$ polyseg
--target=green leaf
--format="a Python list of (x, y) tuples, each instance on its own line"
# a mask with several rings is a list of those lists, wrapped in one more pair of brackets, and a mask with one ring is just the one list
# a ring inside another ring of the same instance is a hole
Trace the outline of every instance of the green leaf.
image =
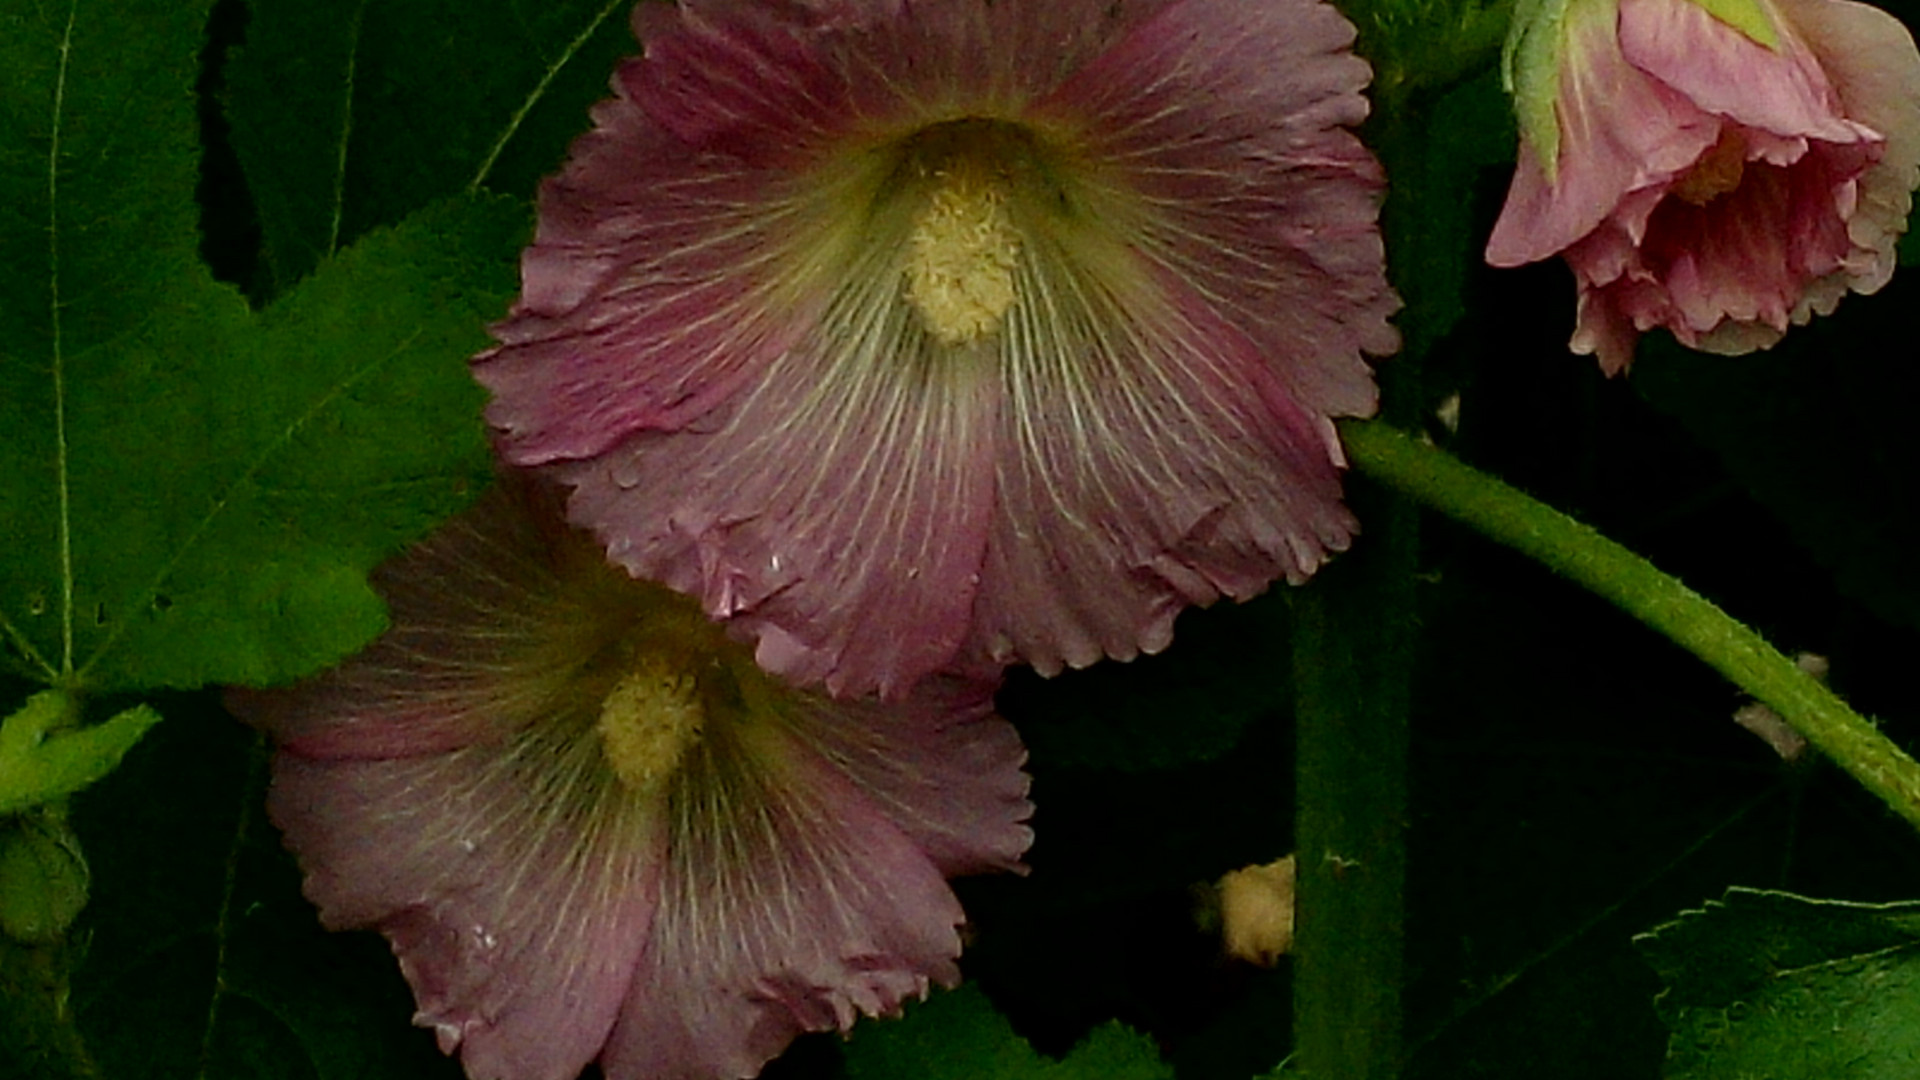
[(1019, 727), (1036, 765), (1127, 772), (1144, 772), (1212, 760), (1232, 750), (1249, 722), (1287, 710), (1292, 696), (1287, 667), (1287, 616), (1284, 593), (1274, 592), (1244, 604), (1222, 602), (1210, 608), (1189, 610), (1179, 617), (1173, 645), (1164, 652), (1122, 664), (1101, 664), (1046, 679), (1023, 667), (1013, 670), (999, 700), (1000, 710)]
[(902, 1022), (861, 1024), (846, 1050), (847, 1080), (1172, 1080), (1173, 1070), (1161, 1061), (1152, 1040), (1113, 1022), (1101, 1026), (1059, 1062), (1046, 1058), (1022, 1040), (977, 988), (966, 986), (910, 1007)]
[(524, 209), (508, 199), (469, 199), (439, 204), (348, 249), (262, 316), (232, 354), (181, 378), (176, 401), (143, 410), (145, 457), (121, 440), (89, 502), (84, 535), (108, 540), (89, 564), (120, 585), (96, 654), (81, 670), (108, 687), (280, 682), (312, 672), (360, 647), (384, 628), (384, 607), (365, 583), (364, 572), (465, 504), (491, 471), (479, 411), (484, 395), (467, 375), (465, 359), (487, 343), (481, 324), (502, 309), (513, 285), (512, 258), (524, 236)]
[(0, 565), (0, 631), (24, 675), (96, 691), (284, 681), (331, 663), (382, 629), (384, 610), (363, 580), (366, 569), (461, 505), (488, 471), (477, 390), (463, 360), (488, 342), (480, 327), (510, 295), (525, 211), (502, 199), (446, 202), (334, 259), (298, 291), (257, 318), (197, 260), (192, 84), (206, 6), (155, 0), (104, 6), (37, 7), (13, 0), (12, 27), (0, 37), (0, 62), (12, 74), (3, 100), (24, 134), (0, 153), (0, 377), (0, 533), (11, 545)]
[(1635, 939), (1637, 945), (1668, 986), (1655, 1003), (1671, 1031), (1666, 1077), (1675, 1080), (1908, 1080), (1920, 1058), (1920, 902), (1874, 905), (1815, 900), (1785, 893), (1733, 888), (1722, 898)]
[(84, 635), (88, 599), (73, 593), (76, 532), (70, 517), (77, 461), (93, 451), (76, 414), (90, 394), (100, 401), (153, 394), (160, 383), (136, 388), (132, 379), (174, 368), (177, 351), (223, 348), (246, 317), (243, 304), (196, 267), (192, 80), (208, 4), (175, 0), (133, 0), (110, 7), (8, 0), (0, 19), (0, 104), (7, 136), (0, 144), (0, 342), (0, 533), (9, 548), (0, 562), (0, 629), (29, 671), (47, 681), (71, 669), (77, 635)]
[(384, 610), (364, 582), (364, 570), (459, 506), (487, 470), (478, 391), (461, 361), (487, 342), (480, 325), (505, 304), (524, 212), (503, 200), (447, 203), (336, 258), (300, 290), (257, 318), (196, 259), (192, 78), (206, 7), (147, 0), (108, 8), (74, 5), (21, 12), (0, 44), (8, 70), (22, 73), (5, 91), (26, 135), (0, 152), (0, 245), (11, 254), (0, 275), (0, 527), (12, 546), (0, 568), (0, 629), (26, 675), (101, 691), (289, 679), (330, 663), (379, 632)]
[(617, 57), (638, 51), (626, 19), (632, 0), (517, 0), (483, 12), (453, 0), (371, 3), (366, 0), (252, 0), (246, 41), (233, 58), (226, 105), (234, 144), (259, 210), (270, 268), (280, 290), (304, 276), (333, 251), (374, 227), (392, 224), (430, 201), (480, 187), (530, 199), (538, 176), (556, 171), (567, 142), (588, 127), (587, 106), (608, 94), (608, 80)]
[(374, 934), (326, 934), (299, 891), (298, 874), (261, 810), (266, 755), (260, 740), (227, 717), (210, 694), (167, 700), (169, 722), (133, 751), (124, 767), (74, 801), (73, 821), (90, 854), (94, 877), (93, 899), (77, 927), (90, 943), (73, 978), (72, 1011), (101, 1077), (113, 1080), (459, 1080), (460, 1067), (437, 1053), (431, 1033), (409, 1026), (410, 995), (384, 942)]
[(1644, 343), (1633, 370), (1633, 387), (1656, 406), (1678, 418), (1695, 438), (1715, 452), (1741, 487), (1779, 518), (1797, 541), (1833, 573), (1839, 588), (1888, 621), (1920, 628), (1920, 565), (1911, 556), (1920, 544), (1920, 458), (1912, 452), (1910, 404), (1920, 393), (1920, 370), (1906, 360), (1912, 349), (1912, 312), (1920, 297), (1920, 277), (1900, 273), (1879, 295), (1847, 297), (1835, 314), (1794, 329), (1776, 348), (1747, 356), (1719, 357), (1685, 351), (1663, 335)]

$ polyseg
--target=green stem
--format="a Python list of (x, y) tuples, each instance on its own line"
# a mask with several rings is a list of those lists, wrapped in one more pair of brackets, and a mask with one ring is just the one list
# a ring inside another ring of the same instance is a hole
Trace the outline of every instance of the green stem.
[(1541, 562), (1559, 574), (1591, 590), (1689, 650), (1775, 712), (1905, 819), (1920, 827), (1920, 766), (1822, 683), (1805, 673), (1755, 632), (1637, 554), (1574, 519), (1382, 422), (1346, 422), (1340, 426), (1349, 459), (1357, 471)]
[(1296, 746), (1296, 932), (1293, 973), (1294, 1065), (1305, 1076), (1335, 1080), (1397, 1080), (1403, 1063), (1402, 1004), (1410, 688), (1416, 622), (1413, 611), (1418, 519), (1411, 503), (1371, 484), (1351, 484), (1348, 497), (1367, 525), (1367, 541), (1320, 572), (1311, 584), (1292, 595)]

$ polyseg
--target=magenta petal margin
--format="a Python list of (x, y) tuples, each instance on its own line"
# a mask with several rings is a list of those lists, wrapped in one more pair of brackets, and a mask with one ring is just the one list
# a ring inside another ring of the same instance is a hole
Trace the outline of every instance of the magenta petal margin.
[(562, 173), (542, 187), (538, 231), (523, 260), (523, 296), (474, 371), (495, 396), (487, 414), (511, 463), (543, 468), (572, 488), (568, 511), (634, 576), (666, 582), (754, 641), (765, 668), (841, 695), (902, 695), (929, 673), (1028, 662), (1045, 672), (1164, 648), (1183, 606), (1254, 595), (1279, 577), (1299, 582), (1349, 541), (1356, 524), (1340, 502), (1340, 455), (1330, 418), (1371, 413), (1376, 392), (1365, 356), (1398, 348), (1377, 220), (1381, 170), (1350, 129), (1366, 117), (1369, 67), (1350, 52), (1354, 28), (1321, 0), (1050, 0), (846, 0), (831, 4), (684, 1), (636, 11), (644, 55), (625, 64)]
[(376, 928), (388, 938), (419, 1004), (416, 1017), (476, 1080), (569, 1080), (597, 1060), (609, 1080), (730, 1080), (752, 1076), (800, 1032), (845, 1029), (860, 1015), (895, 1015), (905, 1000), (957, 981), (962, 914), (946, 876), (1015, 868), (1030, 839), (1022, 744), (991, 706), (992, 685), (938, 677), (897, 703), (842, 702), (772, 681), (684, 596), (629, 579), (558, 522), (558, 502), (502, 489), (376, 575), (392, 609), (393, 628), (369, 650), (311, 684), (280, 691), (230, 691), (230, 708), (276, 740), (268, 811), (303, 866), (306, 890), (329, 928)]

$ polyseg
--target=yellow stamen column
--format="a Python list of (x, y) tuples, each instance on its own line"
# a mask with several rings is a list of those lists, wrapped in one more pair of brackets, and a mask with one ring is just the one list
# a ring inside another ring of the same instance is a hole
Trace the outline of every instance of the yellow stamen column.
[(699, 739), (707, 720), (696, 677), (657, 657), (642, 656), (605, 697), (596, 726), (607, 762), (623, 785), (634, 791), (654, 790), (674, 774), (689, 748)]
[(945, 346), (965, 345), (996, 330), (1016, 298), (1015, 275), (1021, 250), (1020, 237), (1009, 215), (1007, 189), (976, 170), (963, 167), (936, 177), (938, 183), (915, 221), (906, 252), (906, 295), (929, 333)]

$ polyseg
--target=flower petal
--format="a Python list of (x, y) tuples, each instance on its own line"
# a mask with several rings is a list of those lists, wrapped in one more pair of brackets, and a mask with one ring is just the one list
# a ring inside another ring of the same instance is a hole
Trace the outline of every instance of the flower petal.
[(1885, 137), (1883, 156), (1859, 176), (1857, 207), (1847, 226), (1856, 250), (1846, 262), (1850, 288), (1863, 293), (1876, 292), (1894, 272), (1896, 239), (1906, 230), (1914, 189), (1920, 185), (1920, 52), (1905, 25), (1884, 10), (1847, 0), (1776, 0), (1785, 17), (1790, 20), (1822, 63), (1847, 116)]
[(1144, 204), (1137, 241), (1143, 253), (1206, 298), (1226, 320), (1254, 341), (1295, 403), (1326, 416), (1371, 415), (1377, 400), (1371, 370), (1360, 354), (1388, 355), (1400, 346), (1388, 317), (1401, 305), (1386, 281), (1377, 217), (1385, 182), (1378, 163), (1349, 129), (1365, 121), (1370, 67), (1350, 51), (1355, 28), (1330, 5), (1302, 0), (1183, 0), (1155, 13), (1033, 108), (1081, 132), (1085, 156), (1112, 174), (1108, 182)]
[(609, 1080), (711, 1080), (752, 1076), (799, 1033), (849, 1028), (858, 1015), (894, 1015), (907, 998), (924, 996), (931, 982), (955, 984), (962, 912), (935, 865), (842, 774), (786, 734), (762, 729), (757, 747), (710, 747), (690, 767), (676, 798), (674, 826), (651, 941), (601, 1064)]
[(1557, 163), (1540, 162), (1532, 145), (1523, 142), (1514, 180), (1485, 252), (1488, 263), (1501, 267), (1515, 266), (1553, 256), (1593, 231), (1629, 193), (1667, 182), (1688, 168), (1719, 138), (1722, 123), (1678, 93), (1629, 63), (1617, 38), (1617, 9), (1613, 3), (1576, 3), (1569, 6), (1557, 109), (1562, 139)]
[(894, 705), (808, 698), (807, 712), (794, 720), (794, 736), (848, 777), (947, 877), (1000, 870), (1025, 871), (1019, 860), (1033, 840), (1026, 823), (1034, 808), (1026, 797), (1031, 782), (1022, 769), (1027, 753), (1012, 725), (993, 713), (992, 682), (940, 678), (923, 681), (912, 696)]
[(1781, 39), (1778, 50), (1760, 44), (1690, 0), (1619, 0), (1619, 48), (1629, 63), (1665, 83), (1705, 111), (1766, 132), (1843, 143), (1874, 137), (1872, 133), (1844, 119), (1823, 69), (1790, 24), (1775, 16)]
[[(1088, 319), (1015, 326), (996, 508), (969, 650), (1003, 663), (1018, 656), (1044, 674), (1164, 648), (1179, 610), (1226, 596), (1246, 600), (1280, 576), (1302, 581), (1333, 551), (1343, 549), (1357, 525), (1340, 503), (1332, 431), (1296, 405), (1255, 346), (1181, 283), (1165, 277), (1156, 296), (1060, 298), (1094, 306)], [(1085, 337), (1064, 337), (1062, 323), (1088, 327)]]
[(522, 476), (504, 477), (467, 512), (451, 520), (421, 543), (377, 568), (370, 578), (390, 609), (392, 625), (381, 638), (343, 665), (291, 690), (229, 689), (224, 701), (236, 715), (273, 736), (278, 746), (318, 760), (377, 759), (422, 755), (505, 741), (518, 730), (575, 707), (570, 678), (594, 661), (602, 644), (592, 635), (615, 628), (590, 610), (601, 601), (596, 585), (620, 580), (615, 571), (599, 568), (600, 553), (562, 524), (558, 494)]
[(306, 872), (305, 890), (330, 928), (376, 927), (389, 938), (420, 1006), (414, 1022), (434, 1029), (444, 1052), (458, 1052), (475, 1080), (570, 1080), (599, 1053), (621, 1005), (648, 931), (659, 851), (665, 835), (658, 817), (626, 816), (624, 829), (595, 828), (565, 817), (566, 802), (534, 788), (531, 780), (550, 766), (492, 746), (415, 759), (328, 762), (283, 751), (276, 756), (268, 811)]
[(818, 9), (707, 3), (676, 8), (641, 4), (634, 17), (647, 54), (624, 65), (615, 81), (616, 97), (593, 110), (595, 129), (575, 143), (566, 172), (542, 185), (538, 234), (523, 259), (523, 298), (495, 333), (502, 345), (476, 358), (475, 374), (495, 395), (487, 417), (502, 433), (502, 451), (518, 466), (592, 456), (639, 430), (675, 430), (701, 416), (796, 344), (794, 334), (820, 312), (785, 284), (831, 268), (792, 264), (792, 239), (805, 226), (807, 165), (831, 143), (872, 137), (874, 123), (907, 115), (926, 120), (1014, 111), (1159, 3), (1065, 0), (1048, 4), (823, 5)]
[(882, 297), (869, 318), (847, 318), (860, 336), (851, 343), (802, 345), (771, 366), (761, 383), (715, 411), (696, 431), (639, 435), (603, 458), (566, 466), (558, 474), (576, 489), (569, 513), (608, 542), (608, 556), (639, 577), (653, 578), (699, 598), (707, 612), (757, 639), (760, 665), (798, 682), (824, 682), (834, 693), (900, 695), (918, 678), (950, 661), (967, 631), (993, 495), (994, 403), (991, 385), (944, 362), (915, 330), (925, 350), (919, 356), (893, 347), (909, 335), (902, 306)]
[(493, 328), (501, 346), (475, 358), (474, 374), (494, 395), (486, 416), (501, 433), (501, 453), (514, 464), (528, 465), (597, 454), (636, 430), (675, 430), (702, 415), (789, 349), (798, 321), (772, 300), (778, 272), (769, 255), (793, 229), (797, 207), (781, 204), (788, 180), (730, 159), (703, 158), (703, 169), (686, 168), (688, 149), (651, 125), (624, 97), (596, 108), (597, 129), (581, 139), (568, 172), (543, 184), (539, 230), (522, 263), (523, 295), (508, 321)]
[[(1619, 330), (1588, 330), (1589, 323), (1605, 312), (1608, 325), (1630, 324), (1638, 331), (1666, 325), (1682, 343), (1726, 354), (1771, 346), (1793, 322), (1806, 322), (1817, 298), (1836, 299), (1831, 289), (1810, 288), (1810, 284), (1837, 271), (1853, 249), (1844, 220), (1833, 206), (1837, 191), (1849, 186), (1871, 144), (1836, 145), (1815, 141), (1804, 157), (1785, 167), (1759, 162), (1749, 165), (1739, 187), (1701, 206), (1673, 197), (1662, 201), (1649, 217), (1643, 244), (1633, 249), (1611, 224), (1565, 252), (1584, 293), (1574, 351), (1589, 351), (1581, 346), (1619, 337)], [(1612, 372), (1618, 358), (1602, 351), (1602, 365)], [(1624, 273), (1617, 266), (1623, 257), (1629, 265)]]

